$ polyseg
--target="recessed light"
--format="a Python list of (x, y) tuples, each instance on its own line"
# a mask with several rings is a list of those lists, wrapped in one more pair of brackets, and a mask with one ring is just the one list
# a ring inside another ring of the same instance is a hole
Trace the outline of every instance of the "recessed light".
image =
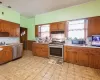
[(11, 8), (11, 6), (6, 6), (9, 8)]
[(4, 15), (4, 12), (2, 12), (2, 15)]

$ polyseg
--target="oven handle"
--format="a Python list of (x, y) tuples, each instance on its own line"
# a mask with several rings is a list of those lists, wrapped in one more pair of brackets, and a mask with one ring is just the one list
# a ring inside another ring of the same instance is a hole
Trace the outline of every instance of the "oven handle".
[(48, 46), (51, 48), (63, 48), (63, 46)]

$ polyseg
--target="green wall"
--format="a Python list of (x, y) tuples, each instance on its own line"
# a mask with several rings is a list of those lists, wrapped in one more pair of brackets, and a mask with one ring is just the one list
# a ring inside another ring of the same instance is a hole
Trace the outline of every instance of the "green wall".
[[(34, 29), (35, 31), (34, 27), (35, 29), (34, 24), (35, 24), (34, 21), (35, 23), (34, 18), (29, 18), (22, 16), (19, 15), (21, 14), (11, 9), (5, 7), (1, 5), (0, 8), (0, 19), (1, 19), (13, 22), (18, 23), (19, 23), (21, 27), (25, 27), (28, 28), (28, 40), (32, 40), (35, 39), (34, 33), (35, 33)], [(4, 15), (2, 15), (2, 12), (4, 12)]]
[[(28, 28), (28, 40), (34, 40), (35, 38), (35, 25), (48, 23), (62, 21), (75, 19), (82, 18), (90, 17), (95, 16), (100, 16), (100, 0), (97, 0), (93, 1), (83, 4), (71, 7), (58, 10), (42, 14), (38, 15), (36, 15), (36, 16), (32, 18), (29, 18), (22, 16), (19, 15), (21, 14), (11, 9), (5, 8), (7, 7), (0, 6), (0, 19), (2, 19), (17, 23), (19, 23), (21, 27), (25, 27)], [(2, 13), (3, 12), (6, 14), (2, 15)]]
[(100, 0), (97, 0), (93, 1), (83, 4), (75, 6), (74, 6), (67, 8), (62, 9), (50, 12), (44, 14), (36, 15), (35, 18), (35, 25), (48, 23), (62, 21), (75, 19), (82, 18), (90, 17), (95, 16), (100, 16)]
[[(1, 19), (13, 22), (21, 24), (20, 23), (20, 13), (17, 12), (11, 9), (4, 7), (1, 5), (0, 6), (0, 19)], [(2, 12), (4, 12), (4, 15), (2, 15)]]
[(23, 27), (24, 27), (28, 29), (28, 40), (34, 40), (35, 38), (35, 26), (34, 28), (35, 24), (34, 22), (35, 22), (34, 18), (29, 18), (22, 16), (20, 18), (20, 26)]

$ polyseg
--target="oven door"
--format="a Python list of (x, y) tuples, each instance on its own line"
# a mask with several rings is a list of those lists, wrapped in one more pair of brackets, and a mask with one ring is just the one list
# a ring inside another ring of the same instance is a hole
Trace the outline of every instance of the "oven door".
[(51, 46), (50, 48), (49, 46), (50, 55), (55, 56), (62, 57), (63, 59), (63, 48), (61, 47), (57, 47)]

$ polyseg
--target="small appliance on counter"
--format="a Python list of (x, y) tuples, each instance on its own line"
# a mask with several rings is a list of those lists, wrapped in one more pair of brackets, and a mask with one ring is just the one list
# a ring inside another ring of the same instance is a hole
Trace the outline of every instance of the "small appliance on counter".
[(85, 44), (86, 43), (85, 40), (81, 39), (74, 39), (76, 40), (72, 40), (72, 44), (81, 45)]
[(94, 46), (100, 47), (100, 35), (92, 35), (92, 41), (91, 45)]

